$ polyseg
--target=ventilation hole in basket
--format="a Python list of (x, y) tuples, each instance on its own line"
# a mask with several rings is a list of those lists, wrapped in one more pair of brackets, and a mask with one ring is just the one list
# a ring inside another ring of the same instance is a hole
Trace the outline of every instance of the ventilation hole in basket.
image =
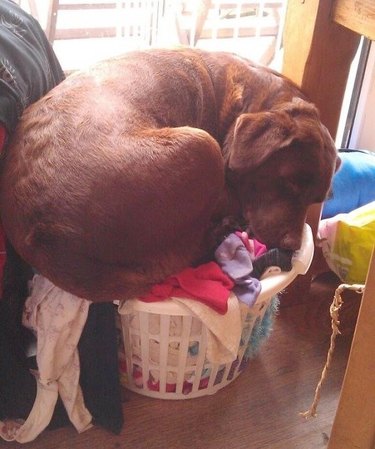
[(181, 337), (182, 333), (183, 325), (183, 317), (179, 316), (172, 316), (170, 317), (169, 328), (169, 336), (174, 337)]
[(187, 395), (191, 393), (193, 386), (193, 384), (185, 381), (183, 384), (182, 394)]
[(200, 390), (208, 388), (209, 381), (211, 372), (211, 368), (205, 368), (202, 372), (200, 381), (198, 389)]
[(172, 350), (179, 350), (180, 346), (180, 342), (176, 341), (170, 341), (169, 344), (169, 348)]
[(236, 369), (239, 363), (238, 357), (232, 364), (229, 371), (227, 378), (227, 380), (232, 380)]
[(166, 364), (172, 367), (178, 365), (179, 361), (180, 354), (180, 350), (179, 343), (174, 342), (170, 343), (169, 343), (168, 347), (167, 360)]
[(243, 371), (247, 366), (249, 364), (249, 360), (250, 359), (243, 357), (241, 361), (241, 363), (239, 367), (239, 371)]
[(216, 375), (215, 382), (214, 380), (214, 385), (216, 385), (222, 382), (225, 369), (225, 365), (220, 367)]
[(175, 393), (176, 391), (176, 384), (167, 383), (166, 386), (166, 393)]
[(153, 339), (150, 339), (149, 342), (149, 360), (153, 363), (158, 364), (160, 360), (160, 346), (159, 342)]
[(135, 364), (133, 364), (133, 368), (132, 375), (134, 382), (135, 386), (139, 388), (143, 388), (143, 381), (142, 368), (139, 366)]
[(198, 355), (199, 353), (199, 342), (197, 341), (191, 341), (189, 344), (189, 346), (188, 351), (189, 355), (194, 357)]
[(160, 316), (159, 314), (149, 313), (149, 325), (148, 323), (149, 330), (149, 334), (154, 335), (159, 335), (160, 333)]
[(178, 372), (176, 368), (169, 366), (168, 369), (166, 376), (166, 383), (169, 384), (175, 384), (177, 381), (177, 372)]
[(209, 378), (203, 378), (202, 380), (201, 378), (198, 389), (201, 390), (208, 388)]
[(190, 333), (190, 337), (192, 337), (196, 336), (200, 337), (200, 336), (202, 332), (202, 322), (201, 320), (196, 318), (197, 317), (193, 317), (192, 319)]
[(160, 391), (159, 371), (154, 369), (154, 370), (149, 371), (149, 377), (147, 382), (147, 386), (149, 390), (156, 391)]
[(141, 339), (139, 335), (133, 334), (131, 336), (131, 347), (134, 355), (140, 355), (141, 349)]
[(192, 383), (194, 380), (195, 375), (195, 371), (191, 370), (187, 371), (186, 370), (184, 377), (184, 382)]

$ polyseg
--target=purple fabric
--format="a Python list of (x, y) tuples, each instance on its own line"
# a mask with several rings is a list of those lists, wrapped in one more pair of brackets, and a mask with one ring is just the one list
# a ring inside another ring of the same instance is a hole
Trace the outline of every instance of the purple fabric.
[(241, 238), (234, 233), (232, 233), (221, 243), (215, 252), (215, 259), (225, 273), (232, 279), (235, 284), (233, 288), (233, 291), (240, 301), (250, 306), (254, 304), (261, 290), (261, 284), (259, 280), (251, 277), (250, 275), (253, 270), (253, 266), (250, 253), (245, 246)]
[(251, 257), (249, 252), (246, 248), (240, 237), (233, 233), (232, 232), (219, 246), (215, 252), (215, 258), (223, 271), (234, 281), (248, 275), (252, 272), (253, 268)]

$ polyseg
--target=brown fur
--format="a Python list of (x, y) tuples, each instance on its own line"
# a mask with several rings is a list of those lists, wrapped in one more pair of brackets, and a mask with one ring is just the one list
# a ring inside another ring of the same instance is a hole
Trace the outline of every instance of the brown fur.
[(235, 56), (188, 49), (135, 52), (100, 64), (88, 71), (72, 75), (43, 98), (25, 111), (3, 162), (0, 198), (3, 224), (10, 240), (21, 257), (60, 287), (77, 295), (96, 301), (129, 298), (144, 292), (154, 283), (198, 260), (209, 250), (209, 231), (213, 221), (229, 214), (238, 215), (242, 211), (256, 237), (272, 247), (299, 248), (307, 206), (323, 200), (329, 188), (337, 157), (332, 139), (319, 119), (317, 110), (292, 83), (272, 71)]

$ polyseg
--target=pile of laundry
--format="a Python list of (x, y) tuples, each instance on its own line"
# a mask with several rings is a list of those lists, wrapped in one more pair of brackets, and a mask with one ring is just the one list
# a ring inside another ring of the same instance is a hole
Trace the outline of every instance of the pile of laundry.
[(147, 302), (159, 301), (174, 297), (192, 298), (207, 305), (217, 312), (223, 314), (227, 313), (227, 303), (231, 290), (237, 296), (240, 301), (251, 307), (255, 302), (261, 290), (261, 279), (282, 271), (290, 271), (292, 267), (291, 259), (294, 251), (279, 249), (267, 249), (266, 246), (254, 239), (250, 239), (245, 231), (237, 231), (227, 235), (214, 252), (215, 261), (200, 265), (196, 268), (190, 267), (173, 276), (168, 277), (163, 283), (153, 286), (148, 294), (137, 299)]
[[(0, 300), (0, 437), (7, 441), (28, 442), (33, 440), (45, 429), (72, 423), (80, 433), (96, 423), (118, 434), (123, 424), (118, 363), (118, 337), (115, 323), (116, 307), (111, 303), (93, 304), (89, 301), (74, 296), (60, 289), (38, 273), (32, 279), (29, 295), (21, 312), (23, 330), (33, 336), (34, 349), (20, 347), (14, 344), (20, 337), (16, 335), (14, 311), (9, 301)], [(279, 250), (267, 250), (260, 242), (249, 240), (246, 233), (237, 232), (229, 234), (216, 249), (215, 260), (194, 268), (190, 267), (154, 286), (148, 294), (138, 299), (148, 302), (161, 301), (173, 297), (186, 305), (199, 320), (210, 327), (212, 338), (208, 343), (208, 358), (215, 363), (226, 363), (235, 359), (243, 326), (239, 303), (249, 308), (255, 303), (261, 288), (261, 278), (274, 272), (290, 270), (292, 253)], [(156, 389), (159, 380), (156, 372), (152, 372), (149, 380)], [(193, 359), (200, 348), (192, 345), (189, 350)], [(156, 348), (150, 347), (150, 356), (157, 363)], [(131, 301), (125, 301), (121, 307), (130, 307)], [(142, 373), (135, 371), (134, 376), (142, 377)], [(187, 377), (187, 389), (192, 381)], [(216, 338), (226, 333), (226, 338)], [(175, 379), (171, 378), (169, 383), (173, 385)], [(208, 377), (204, 374), (201, 381)]]
[(88, 429), (94, 424), (100, 425), (114, 433), (119, 433), (123, 424), (121, 393), (118, 371), (117, 336), (115, 325), (116, 307), (111, 303), (101, 303), (95, 304), (65, 292), (40, 275), (35, 275), (31, 281), (30, 292), (23, 309), (22, 318), (23, 329), (27, 334), (27, 348), (21, 347), (12, 309), (8, 301), (0, 300), (0, 436), (3, 440), (24, 443), (32, 441), (46, 428), (52, 429), (72, 423), (79, 433)]

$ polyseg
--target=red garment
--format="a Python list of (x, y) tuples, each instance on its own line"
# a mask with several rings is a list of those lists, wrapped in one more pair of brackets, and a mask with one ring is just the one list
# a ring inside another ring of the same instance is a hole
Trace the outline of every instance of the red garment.
[(150, 292), (146, 295), (139, 297), (140, 300), (147, 302), (154, 302), (164, 300), (174, 296), (195, 299), (209, 306), (219, 313), (224, 314), (227, 312), (227, 303), (233, 284), (232, 280), (227, 276), (215, 262), (200, 265), (196, 268), (188, 268), (175, 275), (169, 277), (162, 283), (153, 286)]

